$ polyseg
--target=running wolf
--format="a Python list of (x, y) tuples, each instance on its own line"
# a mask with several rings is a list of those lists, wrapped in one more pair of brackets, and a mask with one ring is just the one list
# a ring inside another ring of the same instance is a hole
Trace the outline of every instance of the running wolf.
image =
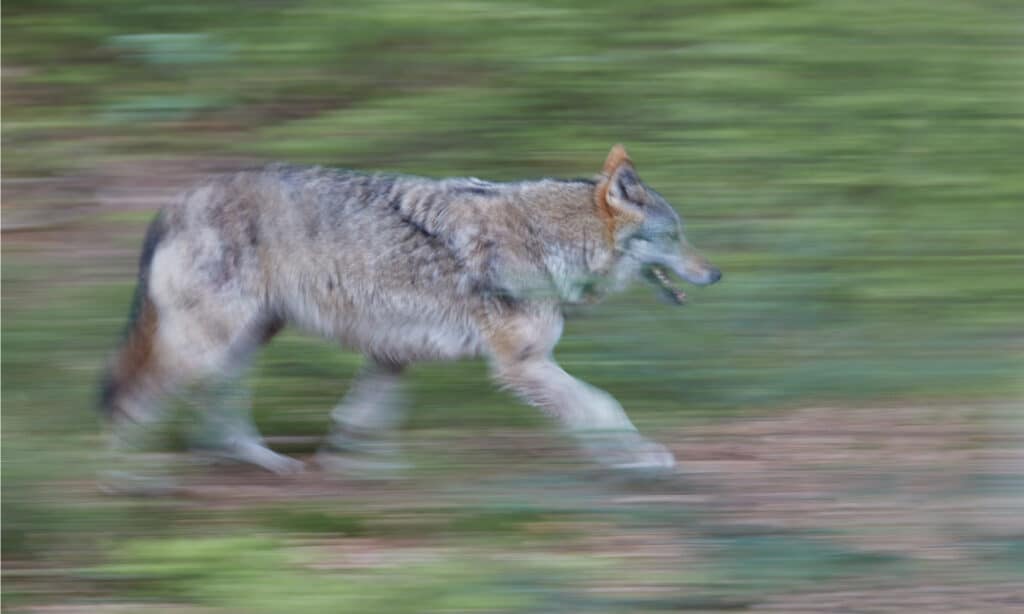
[(252, 423), (242, 379), (255, 352), (288, 324), (362, 352), (367, 361), (351, 390), (332, 413), (333, 427), (318, 458), (325, 464), (354, 456), (371, 462), (400, 418), (402, 369), (417, 361), (486, 356), (497, 381), (558, 421), (605, 466), (662, 471), (675, 463), (669, 450), (642, 437), (613, 397), (567, 374), (551, 357), (563, 328), (563, 306), (594, 301), (642, 276), (669, 302), (682, 304), (686, 296), (670, 281), (671, 274), (698, 285), (717, 283), (722, 274), (685, 242), (679, 217), (665, 199), (643, 182), (622, 145), (612, 147), (600, 174), (592, 179), (489, 182), (473, 178), (439, 179), (276, 165), (212, 179), (179, 197), (156, 216), (145, 238), (134, 305), (124, 340), (103, 380), (101, 404), (111, 426), (114, 449), (131, 449), (139, 433), (147, 432), (160, 415), (161, 399), (183, 388), (199, 389), (207, 441), (231, 456), (281, 474), (300, 471), (302, 463), (268, 450)]

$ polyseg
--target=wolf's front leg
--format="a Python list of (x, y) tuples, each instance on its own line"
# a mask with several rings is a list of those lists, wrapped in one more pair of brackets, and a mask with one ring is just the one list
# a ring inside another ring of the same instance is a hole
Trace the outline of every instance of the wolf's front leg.
[(404, 402), (401, 377), (404, 366), (382, 361), (370, 361), (357, 376), (346, 396), (331, 413), (333, 425), (332, 430), (318, 456), (318, 461), (324, 469), (341, 473), (350, 473), (363, 477), (392, 476), (403, 467), (397, 445), (393, 442), (394, 432), (404, 416)]
[(569, 375), (551, 358), (539, 357), (526, 360), (500, 363), (496, 369), (498, 379), (525, 400), (554, 417), (568, 429), (569, 434), (578, 440), (589, 454), (602, 464), (617, 469), (646, 472), (659, 472), (673, 468), (675, 461), (672, 453), (663, 446), (648, 440), (639, 434), (619, 403), (609, 394)]
[(609, 394), (569, 375), (550, 356), (561, 328), (560, 323), (531, 318), (496, 331), (491, 337), (493, 371), (498, 381), (525, 400), (559, 421), (600, 464), (618, 469), (660, 473), (674, 467), (674, 456), (664, 447), (641, 436), (619, 403)]

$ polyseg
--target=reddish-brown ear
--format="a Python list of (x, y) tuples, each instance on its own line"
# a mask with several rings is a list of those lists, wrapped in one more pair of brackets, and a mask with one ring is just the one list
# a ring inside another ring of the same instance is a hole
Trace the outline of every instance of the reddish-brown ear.
[(627, 224), (643, 222), (643, 214), (639, 207), (625, 198), (625, 187), (640, 184), (634, 166), (625, 149), (621, 144), (616, 144), (611, 149), (604, 163), (601, 177), (595, 190), (595, 199), (599, 216), (605, 224), (608, 235), (613, 240), (619, 228)]
[(611, 176), (622, 164), (633, 164), (624, 146), (620, 144), (616, 144), (611, 149), (603, 165), (602, 174), (606, 176)]

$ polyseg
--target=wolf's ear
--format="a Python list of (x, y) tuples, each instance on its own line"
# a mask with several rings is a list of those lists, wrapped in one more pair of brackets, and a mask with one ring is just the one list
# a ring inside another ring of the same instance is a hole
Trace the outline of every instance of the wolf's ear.
[(599, 212), (612, 229), (626, 223), (638, 223), (643, 220), (646, 191), (623, 145), (616, 144), (610, 151), (603, 166), (602, 173), (595, 192)]

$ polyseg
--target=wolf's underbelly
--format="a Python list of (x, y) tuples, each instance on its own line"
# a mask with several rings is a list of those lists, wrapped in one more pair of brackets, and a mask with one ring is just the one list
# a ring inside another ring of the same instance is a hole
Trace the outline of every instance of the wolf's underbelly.
[(482, 352), (482, 343), (479, 333), (469, 326), (460, 326), (453, 323), (408, 320), (401, 322), (374, 318), (353, 322), (342, 331), (339, 337), (342, 343), (372, 356), (386, 358), (400, 362), (431, 360), (449, 360), (477, 356)]
[(424, 305), (421, 310), (406, 309), (398, 310), (383, 308), (358, 308), (350, 304), (345, 308), (338, 309), (321, 305), (307, 304), (298, 309), (292, 309), (289, 320), (297, 326), (322, 337), (334, 340), (346, 347), (377, 358), (401, 362), (436, 360), (448, 360), (478, 356), (483, 352), (483, 339), (470, 318), (440, 310), (434, 305)]

